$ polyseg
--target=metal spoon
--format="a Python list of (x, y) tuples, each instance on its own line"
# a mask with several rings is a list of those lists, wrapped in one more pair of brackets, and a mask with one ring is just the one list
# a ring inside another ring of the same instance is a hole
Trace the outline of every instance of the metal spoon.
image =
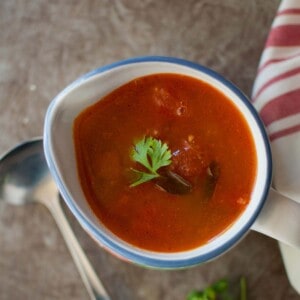
[(17, 146), (0, 158), (0, 199), (7, 201), (9, 203), (19, 205), (35, 201), (41, 203), (47, 207), (52, 214), (64, 238), (73, 258), (91, 299), (96, 300), (109, 300), (110, 298), (104, 288), (78, 242), (70, 226), (62, 209), (57, 188), (51, 176), (46, 163), (44, 155), (42, 139), (38, 138), (33, 140), (28, 141)]

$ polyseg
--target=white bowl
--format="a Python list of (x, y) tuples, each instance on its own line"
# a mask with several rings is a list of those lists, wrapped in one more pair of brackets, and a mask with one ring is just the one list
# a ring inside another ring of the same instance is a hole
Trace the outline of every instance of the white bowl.
[[(139, 57), (115, 63), (95, 70), (81, 77), (58, 94), (50, 105), (46, 115), (44, 131), (44, 143), (45, 155), (51, 172), (66, 203), (82, 226), (99, 244), (118, 256), (141, 265), (160, 268), (177, 268), (190, 266), (207, 261), (223, 253), (240, 240), (250, 228), (261, 210), (267, 195), (271, 178), (271, 157), (268, 139), (261, 121), (257, 113), (248, 100), (234, 85), (212, 70), (185, 60), (167, 57)], [(177, 73), (195, 77), (212, 85), (228, 97), (238, 108), (242, 112), (250, 127), (255, 141), (258, 163), (258, 172), (255, 185), (250, 203), (240, 217), (230, 228), (210, 242), (194, 250), (172, 253), (159, 253), (140, 249), (123, 241), (105, 227), (95, 216), (86, 200), (80, 185), (77, 170), (72, 132), (74, 119), (87, 107), (91, 105), (118, 87), (136, 78), (155, 73)]]

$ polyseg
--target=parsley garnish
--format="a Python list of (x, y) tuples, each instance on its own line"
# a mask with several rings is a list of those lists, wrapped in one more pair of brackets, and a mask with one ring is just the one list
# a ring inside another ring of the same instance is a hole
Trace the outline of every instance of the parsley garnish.
[(133, 187), (156, 178), (161, 177), (158, 171), (161, 167), (171, 165), (171, 152), (168, 147), (167, 143), (162, 143), (162, 141), (151, 137), (144, 137), (136, 143), (133, 148), (131, 155), (132, 160), (140, 164), (146, 168), (147, 172), (142, 171), (134, 169), (131, 169), (138, 175), (138, 179), (129, 186)]

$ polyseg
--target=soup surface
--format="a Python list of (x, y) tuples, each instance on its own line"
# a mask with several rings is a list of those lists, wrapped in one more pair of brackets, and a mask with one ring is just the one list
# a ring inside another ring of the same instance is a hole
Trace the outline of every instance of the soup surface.
[[(190, 77), (174, 74), (156, 74), (136, 79), (122, 86), (82, 112), (75, 120), (73, 130), (79, 178), (86, 198), (95, 214), (104, 225), (117, 236), (129, 243), (144, 249), (165, 252), (176, 252), (194, 248), (206, 243), (224, 231), (238, 218), (248, 204), (256, 177), (257, 163), (254, 142), (246, 122), (236, 107), (218, 90), (202, 81)], [(146, 172), (145, 167), (133, 159), (132, 155), (138, 141), (151, 137), (167, 145), (171, 155), (168, 165), (161, 167), (158, 171), (159, 177), (133, 187), (137, 174), (134, 170)]]

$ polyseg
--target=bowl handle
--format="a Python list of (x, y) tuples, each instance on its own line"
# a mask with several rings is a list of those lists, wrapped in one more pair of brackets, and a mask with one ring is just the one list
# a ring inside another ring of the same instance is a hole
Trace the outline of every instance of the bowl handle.
[(252, 229), (266, 235), (286, 244), (300, 249), (300, 204), (282, 195), (273, 189), (271, 188), (267, 199), (262, 210), (253, 225), (251, 229)]

